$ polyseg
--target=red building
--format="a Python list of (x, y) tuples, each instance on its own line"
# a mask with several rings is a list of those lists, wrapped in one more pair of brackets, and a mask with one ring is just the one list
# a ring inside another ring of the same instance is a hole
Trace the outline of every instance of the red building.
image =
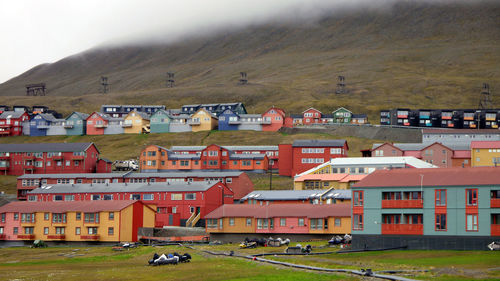
[(296, 140), (291, 144), (279, 144), (279, 155), (280, 159), (279, 174), (285, 176), (294, 176), (317, 166), (334, 158), (343, 157), (347, 157), (348, 146), (346, 140)]
[(161, 227), (169, 225), (181, 225), (204, 226), (204, 216), (224, 204), (229, 204), (233, 203), (234, 192), (219, 181), (212, 182), (176, 182), (154, 183), (115, 183), (93, 184), (62, 184), (51, 186), (43, 186), (32, 191), (27, 194), (28, 201), (48, 202), (55, 201), (80, 201), (103, 200), (141, 200), (144, 204), (157, 206), (157, 213), (155, 219), (155, 227)]
[(326, 115), (324, 114), (320, 111), (312, 107), (302, 112), (302, 125), (323, 124), (328, 123), (332, 123), (333, 121), (333, 116), (331, 115)]
[(18, 136), (23, 134), (23, 124), (29, 121), (29, 114), (24, 111), (5, 111), (0, 114), (0, 136)]
[(109, 118), (106, 114), (98, 112), (93, 112), (86, 120), (86, 134), (89, 135), (102, 135), (104, 134), (104, 130), (107, 126), (108, 124)]
[(279, 108), (273, 107), (272, 107), (262, 114), (263, 123), (262, 124), (262, 131), (278, 131), (281, 127), (285, 126), (285, 119), (286, 115), (284, 110)]
[(99, 152), (94, 143), (27, 143), (23, 144), (0, 144), (0, 171), (7, 175), (15, 175), (47, 173), (87, 173), (96, 172), (97, 164), (99, 157)]
[(269, 160), (266, 154), (256, 153), (250, 153), (238, 154), (224, 147), (212, 144), (206, 147), (183, 147), (186, 151), (174, 151), (155, 145), (147, 146), (140, 154), (140, 168), (142, 172), (155, 172), (178, 171), (201, 170), (220, 170), (243, 171), (264, 172), (268, 170)]
[(129, 172), (113, 173), (93, 173), (71, 174), (26, 174), (17, 178), (18, 200), (26, 200), (26, 192), (37, 188), (43, 185), (70, 184), (93, 184), (126, 183), (156, 183), (167, 182), (171, 183), (184, 182), (214, 182), (219, 181), (228, 187), (234, 194), (234, 200), (239, 200), (254, 190), (253, 183), (246, 173), (237, 171), (224, 171), (218, 172), (195, 171), (191, 172), (179, 172), (157, 173), (133, 173)]

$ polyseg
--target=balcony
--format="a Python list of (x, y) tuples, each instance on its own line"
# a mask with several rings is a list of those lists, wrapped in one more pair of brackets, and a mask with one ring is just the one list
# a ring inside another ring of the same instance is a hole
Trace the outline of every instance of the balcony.
[(63, 240), (65, 239), (65, 235), (63, 234), (59, 234), (61, 235), (47, 235), (47, 239), (59, 240)]
[(50, 125), (48, 124), (37, 124), (36, 127), (36, 129), (46, 129), (50, 128)]
[(62, 160), (63, 159), (63, 155), (53, 155), (52, 158), (54, 160)]
[(35, 156), (34, 155), (26, 156), (26, 155), (21, 158), (24, 160), (34, 160), (35, 158)]
[(67, 129), (71, 129), (75, 126), (72, 124), (64, 124), (63, 127)]
[(94, 127), (97, 128), (105, 128), (109, 125), (105, 124), (95, 124)]
[(500, 236), (500, 224), (491, 224), (491, 236)]
[(72, 158), (72, 160), (84, 160), (84, 157), (86, 156), (82, 155), (73, 155)]
[(10, 133), (10, 131), (8, 130), (0, 130), (0, 135), (9, 135)]
[(423, 208), (423, 202), (420, 198), (416, 200), (382, 200), (382, 208), (407, 208), (405, 209), (412, 208)]
[(33, 234), (26, 234), (22, 235), (17, 235), (17, 238), (20, 240), (33, 240), (35, 239), (35, 235)]
[(262, 124), (270, 124), (273, 122), (269, 119), (265, 120), (267, 119), (263, 119), (262, 122)]
[(0, 166), (0, 171), (4, 171), (9, 169), (9, 167), (7, 166)]
[(193, 120), (191, 119), (187, 121), (188, 125), (195, 126), (199, 125), (202, 123), (198, 120)]
[(34, 170), (35, 168), (34, 164), (25, 164), (23, 167), (23, 169), (28, 170)]
[(82, 235), (80, 236), (81, 240), (89, 240), (94, 241), (99, 240), (99, 235)]
[(491, 198), (490, 203), (490, 207), (493, 208), (500, 208), (500, 198)]
[(121, 126), (124, 128), (129, 128), (133, 126), (133, 124), (131, 123), (123, 123)]
[(230, 120), (229, 122), (228, 120), (228, 124), (233, 125), (237, 125), (243, 123), (239, 120)]
[(382, 228), (381, 231), (383, 235), (389, 235), (393, 234), (398, 235), (423, 235), (423, 224), (382, 224)]

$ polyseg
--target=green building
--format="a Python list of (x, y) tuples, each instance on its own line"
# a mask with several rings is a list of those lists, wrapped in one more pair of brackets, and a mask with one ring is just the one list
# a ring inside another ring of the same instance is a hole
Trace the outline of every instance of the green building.
[(408, 169), (378, 170), (363, 179), (352, 187), (352, 223), (353, 249), (362, 248), (376, 248), (407, 247), (411, 249), (444, 249), (467, 250), (486, 250), (489, 243), (500, 240), (500, 167), (472, 168)]
[(66, 135), (85, 135), (86, 133), (86, 119), (87, 119), (89, 115), (84, 113), (78, 112), (74, 112), (68, 116), (65, 120), (64, 125), (63, 125), (66, 130)]
[(160, 109), (153, 114), (150, 119), (150, 129), (151, 133), (165, 133), (170, 132), (170, 126), (171, 118), (168, 113), (167, 111)]
[(333, 118), (333, 123), (343, 123), (347, 124), (351, 123), (352, 113), (352, 112), (343, 107), (341, 107), (332, 112)]

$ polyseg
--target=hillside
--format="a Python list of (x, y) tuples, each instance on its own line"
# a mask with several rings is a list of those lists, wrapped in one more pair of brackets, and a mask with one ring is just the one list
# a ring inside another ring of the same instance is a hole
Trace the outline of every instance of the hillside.
[[(300, 112), (310, 106), (329, 112), (339, 106), (345, 106), (356, 112), (367, 112), (374, 120), (378, 109), (392, 107), (477, 107), (481, 83), (488, 82), (493, 93), (493, 106), (500, 107), (500, 67), (500, 3), (496, 1), (455, 2), (450, 4), (433, 4), (414, 1), (399, 2), (387, 10), (364, 10), (336, 12), (315, 22), (271, 23), (194, 38), (173, 44), (143, 43), (132, 46), (97, 48), (48, 64), (40, 65), (0, 85), (0, 104), (46, 104), (66, 114), (76, 110), (87, 112), (97, 110), (102, 103), (163, 104), (173, 109), (187, 103), (243, 101), (250, 112), (260, 113), (271, 105), (283, 107), (289, 112)], [(50, 93), (44, 97), (25, 97), (24, 84), (46, 81)], [(342, 96), (334, 94), (337, 75), (345, 75), (350, 93)], [(109, 77), (111, 94), (99, 94), (99, 81), (101, 74)], [(167, 70), (175, 72), (177, 86), (172, 89), (163, 87)], [(240, 71), (247, 71), (250, 85), (237, 86)]]

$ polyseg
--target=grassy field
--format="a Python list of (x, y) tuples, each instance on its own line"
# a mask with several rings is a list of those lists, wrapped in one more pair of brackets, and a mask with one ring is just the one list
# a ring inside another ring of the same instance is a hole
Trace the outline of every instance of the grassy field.
[[(51, 247), (43, 249), (17, 248), (4, 248), (0, 250), (0, 275), (2, 280), (155, 280), (163, 279), (186, 280), (351, 280), (361, 280), (362, 278), (354, 275), (311, 272), (238, 258), (211, 256), (199, 250), (204, 250), (229, 252), (231, 249), (240, 254), (253, 254), (275, 252), (282, 252), (285, 248), (262, 248), (241, 250), (235, 245), (206, 246), (195, 246), (195, 250), (175, 246), (155, 247), (142, 247), (122, 252), (113, 252), (110, 247)], [(306, 264), (329, 268), (341, 268), (352, 269), (371, 268), (375, 270), (429, 270), (429, 272), (400, 273), (399, 275), (414, 279), (433, 280), (498, 280), (500, 276), (500, 252), (472, 251), (463, 252), (455, 251), (388, 251), (380, 252), (323, 255), (317, 256), (271, 256), (272, 259), (285, 261), (297, 264)], [(154, 253), (189, 252), (193, 257), (192, 262), (175, 266), (148, 267), (147, 262)], [(332, 251), (332, 248), (315, 248), (312, 252)], [(312, 242), (313, 246), (319, 246), (327, 243), (323, 242)]]

